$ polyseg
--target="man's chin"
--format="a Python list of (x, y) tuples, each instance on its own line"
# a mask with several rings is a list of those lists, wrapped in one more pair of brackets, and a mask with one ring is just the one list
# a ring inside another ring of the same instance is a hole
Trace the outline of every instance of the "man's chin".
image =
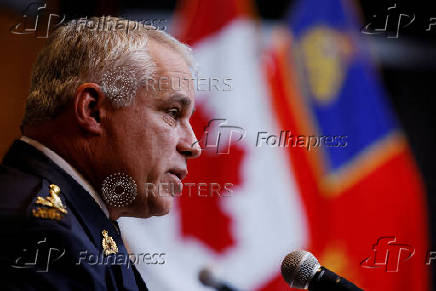
[(152, 215), (150, 216), (162, 216), (168, 214), (173, 206), (174, 200), (174, 198), (168, 194), (165, 196), (160, 196), (151, 203), (151, 211)]
[(174, 198), (168, 194), (166, 195), (150, 196), (146, 198), (142, 197), (141, 198), (137, 197), (134, 204), (129, 207), (128, 206), (126, 211), (120, 216), (124, 216), (140, 218), (149, 218), (155, 216), (162, 216), (168, 214), (173, 205)]

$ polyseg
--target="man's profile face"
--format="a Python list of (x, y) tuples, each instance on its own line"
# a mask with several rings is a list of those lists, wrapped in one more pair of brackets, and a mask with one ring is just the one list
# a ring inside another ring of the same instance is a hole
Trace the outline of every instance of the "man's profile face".
[[(138, 194), (133, 203), (129, 206), (129, 215), (137, 217), (146, 217), (167, 214), (172, 204), (172, 195), (181, 192), (181, 180), (187, 175), (187, 159), (199, 156), (200, 152), (198, 145), (192, 146), (196, 139), (189, 122), (194, 106), (194, 94), (190, 70), (183, 58), (173, 50), (157, 44), (150, 43), (150, 51), (159, 68), (157, 78), (154, 83), (143, 84), (138, 90), (132, 105), (114, 110), (107, 119), (107, 136), (109, 147), (107, 159), (113, 159), (113, 162), (109, 162), (114, 171), (124, 171), (134, 179), (137, 185)], [(176, 84), (173, 84), (175, 80), (182, 80)]]

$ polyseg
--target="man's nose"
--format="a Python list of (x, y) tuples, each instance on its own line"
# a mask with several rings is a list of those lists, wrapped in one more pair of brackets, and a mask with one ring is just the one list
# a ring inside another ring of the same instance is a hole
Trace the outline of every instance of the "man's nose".
[(184, 132), (182, 137), (181, 137), (177, 146), (177, 150), (184, 156), (187, 158), (196, 158), (200, 156), (201, 154), (201, 148), (199, 143), (196, 138), (195, 134), (190, 124), (189, 123)]

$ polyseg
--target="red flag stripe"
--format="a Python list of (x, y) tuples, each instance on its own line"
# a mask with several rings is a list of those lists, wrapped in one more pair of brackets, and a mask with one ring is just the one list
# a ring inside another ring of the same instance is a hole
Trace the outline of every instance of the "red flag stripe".
[(180, 1), (179, 8), (177, 9), (176, 20), (177, 24), (175, 28), (180, 30), (175, 32), (180, 40), (190, 45), (200, 42), (203, 39), (219, 31), (233, 20), (239, 17), (250, 17), (254, 15), (254, 9), (249, 0), (210, 0), (206, 1), (196, 0), (186, 0), (184, 1)]

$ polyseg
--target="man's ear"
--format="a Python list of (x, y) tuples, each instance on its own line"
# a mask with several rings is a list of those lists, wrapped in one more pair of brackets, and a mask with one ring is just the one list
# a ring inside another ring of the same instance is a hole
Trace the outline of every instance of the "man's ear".
[(103, 106), (105, 100), (105, 96), (101, 89), (99, 85), (94, 83), (83, 83), (77, 88), (75, 96), (74, 107), (74, 111), (75, 117), (82, 129), (89, 133), (97, 135), (101, 134), (103, 130), (101, 123), (101, 119), (107, 114), (106, 110)]

